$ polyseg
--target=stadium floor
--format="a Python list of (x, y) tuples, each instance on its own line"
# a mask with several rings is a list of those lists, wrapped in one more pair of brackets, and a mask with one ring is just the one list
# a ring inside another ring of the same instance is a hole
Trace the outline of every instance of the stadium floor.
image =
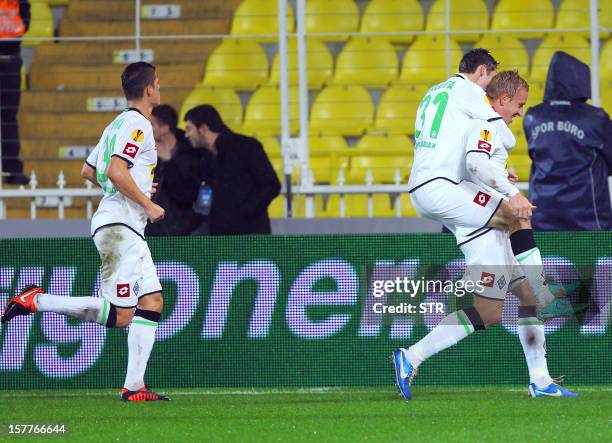
[(0, 394), (0, 441), (18, 441), (7, 435), (8, 424), (26, 423), (37, 424), (66, 424), (67, 433), (62, 440), (83, 441), (210, 441), (214, 442), (277, 441), (287, 442), (316, 441), (363, 441), (380, 442), (461, 441), (520, 442), (552, 440), (557, 442), (574, 441), (587, 442), (610, 441), (612, 422), (612, 386), (571, 386), (582, 394), (578, 399), (527, 399), (526, 386), (436, 387), (415, 387), (415, 400), (404, 403), (391, 388), (255, 389), (233, 390), (226, 389), (160, 390), (173, 397), (173, 402), (129, 403), (119, 402), (117, 392), (106, 390), (82, 391), (5, 391)]

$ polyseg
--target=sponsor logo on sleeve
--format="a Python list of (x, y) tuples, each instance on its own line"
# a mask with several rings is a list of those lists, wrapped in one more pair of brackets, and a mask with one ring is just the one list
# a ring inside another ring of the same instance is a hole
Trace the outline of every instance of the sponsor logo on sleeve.
[(489, 287), (493, 288), (495, 280), (495, 275), (491, 273), (483, 272), (480, 279), (482, 286)]
[(131, 133), (131, 139), (135, 142), (139, 143), (143, 141), (144, 139), (144, 132), (138, 128)]
[(491, 152), (492, 145), (486, 141), (481, 139), (478, 141), (477, 149), (479, 150), (483, 150), (487, 152)]
[(135, 158), (140, 148), (138, 146), (128, 142), (125, 146), (122, 153), (134, 159)]
[(487, 194), (483, 192), (478, 192), (473, 201), (475, 203), (485, 208), (491, 198), (491, 195)]
[(126, 284), (117, 284), (116, 287), (116, 293), (117, 297), (124, 298), (129, 298), (130, 296), (130, 287), (129, 283), (124, 283)]

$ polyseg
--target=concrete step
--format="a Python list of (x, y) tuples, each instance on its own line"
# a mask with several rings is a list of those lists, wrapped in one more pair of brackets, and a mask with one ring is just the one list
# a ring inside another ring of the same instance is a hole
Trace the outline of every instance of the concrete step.
[[(88, 1), (71, 1), (66, 12), (66, 17), (72, 19), (96, 19), (101, 20), (108, 19), (109, 15), (109, 11), (113, 11), (113, 17), (119, 17), (124, 20), (134, 20), (135, 14), (135, 7), (133, 1), (118, 0), (102, 0), (94, 1), (90, 0)], [(142, 4), (152, 5), (159, 4), (164, 4), (181, 5), (181, 18), (200, 18), (205, 17), (226, 18), (230, 18), (241, 0), (173, 0), (170, 2), (167, 0), (148, 0)]]
[[(122, 92), (115, 96), (107, 90), (77, 91), (66, 90), (62, 91), (51, 91), (31, 90), (22, 92), (20, 107), (20, 115), (27, 113), (54, 113), (58, 114), (65, 113), (88, 113), (92, 112), (88, 108), (88, 99), (97, 98), (107, 98), (122, 97)], [(163, 103), (173, 106), (178, 112), (188, 94), (192, 89), (192, 87), (181, 89), (169, 89), (163, 88), (162, 93), (162, 99)]]
[[(95, 65), (110, 65), (117, 64), (125, 66), (121, 63), (115, 63), (114, 59), (116, 50), (133, 50), (135, 43), (129, 40), (122, 41), (86, 42), (65, 42), (57, 43), (47, 42), (40, 44), (33, 56), (33, 65), (42, 65), (46, 67), (54, 65), (76, 65), (80, 66)], [(221, 41), (217, 39), (197, 40), (173, 40), (169, 41), (151, 40), (142, 41), (141, 49), (149, 49), (154, 51), (154, 64), (200, 64), (205, 65), (209, 55)]]
[[(143, 21), (141, 25), (141, 36), (150, 36), (191, 35), (208, 35), (213, 34), (218, 35), (230, 33), (230, 18), (201, 18), (199, 19), (165, 20)], [(59, 35), (63, 37), (102, 36), (131, 36), (135, 35), (135, 25), (133, 21), (114, 21), (104, 20), (88, 21), (64, 19), (59, 26)]]
[[(47, 65), (36, 64), (32, 66), (30, 74), (30, 90), (111, 90), (113, 95), (122, 96), (120, 76), (125, 66), (120, 65), (104, 66), (81, 66)], [(194, 64), (168, 64), (158, 65), (157, 69), (162, 87), (162, 100), (164, 84), (177, 89), (191, 88), (202, 79), (204, 66), (201, 62)]]

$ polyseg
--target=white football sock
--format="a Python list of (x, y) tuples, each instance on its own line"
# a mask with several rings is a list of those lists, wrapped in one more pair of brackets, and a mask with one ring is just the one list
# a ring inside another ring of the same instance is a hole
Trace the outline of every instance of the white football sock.
[(90, 322), (94, 322), (105, 326), (110, 309), (110, 303), (102, 298), (96, 297), (81, 297), (59, 296), (42, 293), (37, 295), (37, 298), (35, 302), (38, 312), (52, 312), (73, 317), (82, 320)]
[(136, 391), (144, 386), (144, 376), (149, 358), (155, 339), (155, 334), (158, 323), (138, 316), (134, 316), (129, 329), (128, 338), (128, 364), (126, 377), (124, 387), (131, 391)]
[(529, 371), (530, 379), (530, 383), (534, 383), (539, 387), (544, 388), (553, 382), (548, 371), (545, 348), (545, 336), (543, 323), (535, 317), (518, 318), (518, 332), (525, 356)]
[(521, 265), (529, 284), (533, 291), (536, 301), (539, 306), (544, 306), (551, 302), (554, 297), (546, 284), (543, 271), (543, 265), (539, 249), (536, 247), (517, 255), (516, 258)]
[(416, 368), (425, 360), (435, 354), (454, 345), (469, 335), (473, 333), (475, 329), (463, 310), (452, 313), (440, 321), (440, 323), (422, 339), (409, 348), (407, 353), (407, 357), (412, 366)]

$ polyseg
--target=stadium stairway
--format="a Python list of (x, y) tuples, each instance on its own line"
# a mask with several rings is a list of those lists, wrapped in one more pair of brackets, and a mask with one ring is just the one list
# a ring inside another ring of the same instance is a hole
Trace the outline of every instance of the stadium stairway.
[[(101, 109), (95, 99), (121, 99), (120, 75), (127, 62), (122, 59), (121, 50), (134, 50), (134, 40), (79, 42), (43, 42), (38, 45), (33, 57), (29, 75), (29, 88), (22, 93), (19, 115), (21, 146), (21, 157), (24, 162), (24, 174), (29, 175), (35, 170), (38, 187), (57, 187), (59, 171), (63, 171), (67, 187), (83, 187), (83, 180), (79, 175), (84, 158), (66, 158), (66, 146), (94, 146), (105, 128), (118, 111)], [(142, 20), (142, 36), (166, 36), (164, 39), (142, 40), (141, 50), (152, 50), (162, 86), (162, 101), (179, 109), (194, 85), (200, 81), (209, 55), (220, 41), (216, 39), (183, 40), (167, 38), (167, 36), (193, 34), (225, 34), (229, 32), (232, 14), (240, 0), (173, 0), (172, 4), (181, 6), (181, 19)], [(71, 0), (57, 27), (59, 36), (66, 37), (84, 36), (93, 37), (134, 35), (134, 7), (132, 2), (113, 0)], [(8, 203), (7, 214), (9, 218), (30, 218), (30, 199), (10, 199)], [(74, 199), (71, 206), (66, 208), (65, 217), (85, 217), (85, 199)], [(57, 218), (57, 208), (38, 208), (37, 218)], [(168, 1), (148, 0), (147, 5), (168, 4)]]

